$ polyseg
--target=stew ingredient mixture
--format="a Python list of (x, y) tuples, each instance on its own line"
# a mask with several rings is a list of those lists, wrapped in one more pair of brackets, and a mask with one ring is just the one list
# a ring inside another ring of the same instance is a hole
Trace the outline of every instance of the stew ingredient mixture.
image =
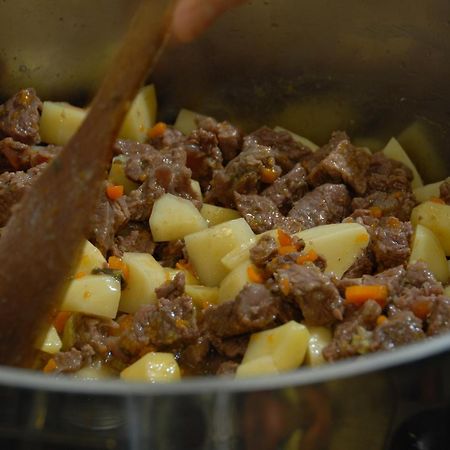
[[(80, 261), (76, 264), (67, 291), (47, 333), (36, 345), (39, 350), (35, 368), (51, 374), (70, 373), (83, 378), (115, 377), (148, 382), (173, 381), (185, 376), (209, 374), (243, 376), (281, 373), (305, 365), (316, 365), (396, 347), (450, 330), (450, 292), (448, 287), (450, 246), (450, 179), (425, 186), (411, 161), (395, 138), (382, 151), (374, 152), (354, 146), (345, 132), (335, 132), (322, 148), (286, 130), (263, 127), (247, 135), (231, 124), (182, 110), (174, 126), (155, 122), (156, 106), (154, 86), (143, 87), (125, 121), (114, 150), (115, 155), (94, 215)], [(33, 89), (24, 89), (0, 106), (0, 228), (8, 222), (11, 210), (64, 145), (82, 121), (87, 111), (64, 103), (41, 102)]]

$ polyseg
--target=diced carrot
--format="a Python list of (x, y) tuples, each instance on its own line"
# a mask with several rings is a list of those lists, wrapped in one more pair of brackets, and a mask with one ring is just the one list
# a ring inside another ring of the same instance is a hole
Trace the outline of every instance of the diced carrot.
[(411, 309), (414, 314), (419, 318), (423, 320), (427, 318), (427, 317), (431, 312), (432, 305), (431, 301), (427, 301), (425, 300), (423, 301), (417, 301), (412, 304)]
[(54, 359), (52, 358), (51, 358), (44, 367), (43, 370), (44, 373), (50, 373), (54, 371), (57, 367), (57, 365)]
[(253, 265), (249, 265), (247, 269), (247, 274), (249, 278), (252, 282), (261, 284), (264, 283), (264, 278), (259, 270)]
[(290, 282), (288, 278), (281, 278), (279, 285), (282, 293), (287, 296), (291, 291), (291, 286)]
[(77, 272), (73, 277), (74, 279), (78, 279), (83, 277), (87, 275), (86, 272), (80, 271), (81, 272)]
[(124, 192), (124, 188), (123, 185), (108, 185), (106, 188), (106, 194), (110, 200), (116, 200), (123, 196)]
[(273, 169), (269, 168), (263, 168), (261, 171), (261, 180), (265, 183), (271, 184), (277, 179), (279, 175), (277, 171)]
[(287, 246), (282, 246), (278, 248), (278, 254), (282, 256), (287, 254), (297, 252), (297, 248), (295, 246), (291, 245), (285, 245)]
[(108, 260), (108, 267), (111, 269), (120, 270), (125, 280), (128, 281), (129, 275), (129, 270), (128, 266), (121, 258), (114, 256), (110, 256)]
[(381, 305), (379, 306), (385, 307), (388, 294), (387, 286), (383, 285), (354, 285), (346, 288), (345, 293), (345, 299), (347, 304), (362, 305), (366, 301), (370, 299), (377, 301)]
[(65, 311), (59, 311), (53, 320), (53, 325), (59, 334), (63, 333), (67, 320), (69, 319), (72, 314), (71, 312)]
[(445, 204), (445, 201), (442, 199), (438, 197), (431, 197), (430, 200), (431, 202), (439, 204)]
[(149, 138), (156, 138), (162, 136), (166, 130), (167, 129), (167, 125), (163, 122), (159, 122), (155, 124), (147, 133)]
[(301, 265), (306, 263), (307, 262), (313, 262), (317, 260), (318, 259), (318, 255), (315, 251), (311, 249), (305, 254), (300, 255), (296, 260), (296, 263)]
[(277, 232), (278, 240), (281, 247), (286, 246), (292, 245), (292, 243), (293, 241), (291, 236), (282, 230), (278, 228)]
[(373, 206), (369, 208), (369, 210), (371, 215), (376, 218), (380, 218), (382, 215), (382, 211), (380, 207), (376, 206)]
[(386, 322), (388, 320), (386, 316), (384, 315), (380, 315), (377, 319), (376, 324), (379, 326)]

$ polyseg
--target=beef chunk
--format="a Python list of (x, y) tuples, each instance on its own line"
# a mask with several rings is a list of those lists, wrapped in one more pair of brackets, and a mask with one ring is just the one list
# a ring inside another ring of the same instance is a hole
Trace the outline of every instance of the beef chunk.
[(371, 155), (364, 150), (354, 147), (347, 136), (344, 134), (338, 139), (333, 140), (333, 150), (312, 169), (308, 177), (308, 182), (315, 187), (326, 182), (337, 183), (344, 183), (351, 187), (355, 192), (361, 195), (365, 193), (367, 188), (367, 172), (371, 159)]
[(379, 226), (375, 228), (372, 234), (371, 245), (376, 261), (379, 272), (380, 271), (406, 263), (410, 255), (410, 242), (412, 234), (412, 228), (410, 222), (402, 222), (394, 217), (389, 217), (380, 219)]
[(10, 137), (17, 141), (31, 145), (40, 143), (39, 128), (40, 111), (42, 110), (42, 102), (37, 96), (34, 88), (22, 89), (0, 107), (0, 133), (5, 137)]
[(191, 344), (187, 345), (180, 353), (180, 362), (183, 367), (194, 373), (204, 374), (208, 372), (207, 368), (209, 360), (210, 352), (210, 342), (209, 338), (203, 335), (199, 335), (196, 341)]
[(226, 162), (231, 161), (238, 153), (242, 144), (242, 135), (238, 128), (226, 121), (218, 122), (214, 119), (210, 117), (200, 117), (197, 121), (198, 127), (206, 130), (215, 134), (218, 144), (223, 156), (223, 160)]
[(238, 295), (235, 300), (224, 303), (208, 308), (204, 314), (204, 320), (205, 328), (213, 335), (222, 338), (226, 338), (259, 331), (276, 325), (280, 307), (279, 299), (271, 295), (270, 291), (264, 285), (252, 284), (244, 287)]
[(275, 180), (274, 183), (263, 191), (262, 195), (271, 199), (274, 203), (283, 213), (287, 213), (292, 207), (294, 202), (300, 199), (308, 190), (308, 186), (306, 180), (306, 172), (300, 164), (297, 164), (285, 175)]
[(226, 361), (222, 363), (221, 363), (218, 369), (217, 370), (216, 375), (221, 376), (230, 376), (235, 374), (239, 365), (240, 364), (234, 361)]
[(70, 351), (59, 352), (54, 356), (54, 360), (56, 365), (55, 373), (71, 373), (76, 372), (83, 367), (83, 355), (81, 351), (73, 347)]
[(448, 297), (440, 296), (436, 298), (436, 299), (431, 310), (431, 313), (428, 319), (428, 324), (427, 335), (432, 336), (443, 332), (450, 331), (450, 300)]
[(159, 287), (155, 289), (156, 296), (159, 300), (165, 298), (170, 300), (174, 300), (178, 297), (182, 296), (184, 292), (185, 282), (185, 276), (181, 273), (177, 273), (173, 280), (168, 281)]
[(126, 226), (119, 230), (114, 239), (114, 243), (111, 250), (113, 255), (121, 257), (124, 252), (131, 252), (148, 253), (152, 254), (155, 248), (155, 243), (154, 243), (150, 232), (147, 226), (140, 222), (129, 222)]
[(188, 259), (186, 251), (185, 246), (184, 240), (177, 240), (168, 242), (158, 243), (155, 249), (154, 255), (161, 265), (165, 267), (175, 267), (176, 263), (182, 259), (186, 260)]
[(348, 215), (351, 199), (350, 195), (345, 185), (339, 184), (323, 184), (307, 194), (295, 203), (288, 215), (300, 222), (302, 229), (306, 229), (321, 225), (340, 222)]
[(149, 144), (155, 148), (161, 150), (175, 147), (184, 145), (186, 138), (184, 134), (178, 130), (169, 126), (165, 128), (165, 129), (163, 134), (157, 137), (149, 139)]
[(450, 204), (450, 178), (447, 178), (440, 186), (439, 188), (440, 192), (440, 197), (446, 204)]
[[(289, 297), (293, 298), (298, 304), (303, 314), (306, 323), (313, 326), (330, 325), (338, 320), (342, 320), (343, 308), (343, 301), (337, 289), (328, 276), (324, 274), (315, 265), (302, 265), (292, 264), (287, 269), (279, 268), (275, 274), (275, 278), (280, 286), (279, 290)], [(287, 282), (289, 286), (289, 292), (286, 294), (284, 286)]]
[(273, 237), (268, 235), (264, 235), (250, 250), (250, 257), (252, 261), (255, 265), (259, 267), (263, 267), (273, 258), (278, 255), (278, 247), (277, 243)]
[(344, 278), (357, 278), (361, 277), (365, 274), (372, 274), (375, 267), (374, 257), (373, 253), (370, 249), (366, 248), (364, 252), (360, 255), (352, 265), (344, 274)]
[(211, 337), (211, 342), (218, 354), (228, 359), (236, 360), (240, 360), (242, 359), (247, 348), (250, 336), (248, 335), (243, 335), (226, 338), (219, 338), (213, 335)]

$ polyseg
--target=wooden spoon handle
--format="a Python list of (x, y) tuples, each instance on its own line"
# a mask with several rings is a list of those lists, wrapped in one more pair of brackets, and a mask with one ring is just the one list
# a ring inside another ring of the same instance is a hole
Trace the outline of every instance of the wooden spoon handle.
[[(165, 0), (142, 0), (120, 50), (93, 101), (88, 116), (78, 131), (58, 156), (36, 181), (15, 210), (3, 232), (0, 241), (0, 363), (18, 366), (29, 365), (33, 355), (33, 345), (38, 334), (48, 322), (50, 314), (63, 295), (67, 277), (80, 250), (80, 245), (85, 237), (91, 214), (98, 200), (100, 191), (112, 153), (113, 145), (125, 115), (133, 99), (158, 57), (167, 39), (174, 2)], [(156, 14), (164, 17), (158, 30), (149, 26)]]

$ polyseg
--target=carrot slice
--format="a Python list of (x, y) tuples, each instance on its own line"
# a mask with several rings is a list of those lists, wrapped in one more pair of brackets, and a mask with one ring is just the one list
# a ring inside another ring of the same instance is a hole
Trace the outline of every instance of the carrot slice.
[(377, 318), (376, 323), (379, 326), (386, 322), (388, 320), (386, 316), (385, 315), (381, 315)]
[(268, 184), (272, 184), (278, 177), (279, 175), (277, 171), (273, 169), (267, 168), (263, 168), (261, 171), (261, 181)]
[(252, 282), (261, 284), (264, 283), (264, 278), (261, 273), (254, 265), (250, 265), (247, 269), (247, 274), (249, 278)]
[(108, 260), (108, 267), (111, 269), (120, 270), (122, 273), (125, 280), (128, 281), (129, 275), (129, 270), (128, 266), (121, 258), (114, 256), (110, 256)]
[(288, 278), (281, 278), (279, 285), (280, 285), (281, 292), (286, 296), (290, 294), (291, 290), (291, 286), (290, 282)]
[(382, 215), (382, 211), (380, 207), (376, 206), (373, 206), (369, 208), (369, 209), (371, 216), (375, 217), (376, 218), (380, 218)]
[(292, 245), (292, 243), (293, 241), (291, 236), (282, 230), (278, 228), (277, 232), (278, 240), (281, 247)]
[(345, 299), (347, 304), (361, 305), (365, 302), (370, 299), (377, 301), (383, 308), (386, 304), (388, 293), (387, 287), (384, 285), (354, 285), (346, 288), (345, 293)]
[(318, 255), (315, 251), (311, 249), (305, 254), (300, 255), (296, 260), (296, 263), (301, 265), (306, 263), (307, 262), (313, 262), (317, 260), (319, 256)]
[(51, 358), (44, 367), (43, 370), (44, 373), (50, 373), (54, 371), (57, 367), (57, 365), (54, 359), (52, 358)]
[(149, 138), (156, 138), (162, 136), (166, 130), (167, 129), (167, 125), (163, 122), (159, 122), (155, 124), (147, 133)]
[(427, 318), (427, 317), (431, 312), (432, 305), (431, 301), (425, 301), (415, 301), (411, 307), (412, 312), (419, 318), (423, 320)]
[(67, 320), (69, 319), (72, 314), (71, 312), (65, 311), (59, 311), (53, 320), (53, 325), (59, 334), (63, 333)]
[(124, 192), (124, 188), (123, 185), (108, 185), (106, 188), (106, 194), (110, 200), (116, 200), (123, 196)]
[(291, 245), (285, 245), (287, 246), (282, 246), (278, 248), (278, 254), (282, 256), (287, 254), (297, 252), (297, 248), (295, 246)]

